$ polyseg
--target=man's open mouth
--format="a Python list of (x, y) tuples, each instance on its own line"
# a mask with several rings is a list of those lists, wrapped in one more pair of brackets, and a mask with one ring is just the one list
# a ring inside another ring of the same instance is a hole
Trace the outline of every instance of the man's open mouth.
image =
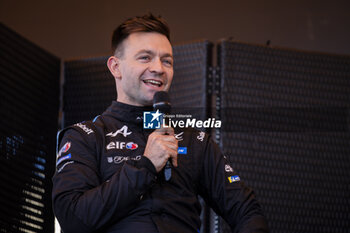
[(149, 79), (151, 80), (144, 80), (142, 81), (146, 84), (149, 84), (160, 87), (164, 84), (160, 81), (156, 80)]

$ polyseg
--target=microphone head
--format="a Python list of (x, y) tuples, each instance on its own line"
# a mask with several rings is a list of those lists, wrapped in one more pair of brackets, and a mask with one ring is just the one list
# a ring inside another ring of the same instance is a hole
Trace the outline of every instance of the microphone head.
[(171, 109), (170, 98), (167, 92), (163, 91), (159, 91), (154, 94), (153, 103), (153, 107), (155, 111), (158, 110), (163, 113), (166, 114), (170, 114)]

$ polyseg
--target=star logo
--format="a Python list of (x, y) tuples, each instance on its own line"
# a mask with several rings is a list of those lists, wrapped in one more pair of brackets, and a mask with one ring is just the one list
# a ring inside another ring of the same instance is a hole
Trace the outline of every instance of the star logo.
[(163, 114), (159, 112), (159, 108), (155, 113), (151, 113), (151, 114), (153, 117), (151, 121), (152, 123), (156, 118), (158, 122), (159, 121), (159, 117)]
[(148, 112), (144, 112), (143, 121), (143, 128), (146, 129), (156, 129), (161, 128), (161, 123), (163, 118), (163, 114), (157, 110), (158, 111)]

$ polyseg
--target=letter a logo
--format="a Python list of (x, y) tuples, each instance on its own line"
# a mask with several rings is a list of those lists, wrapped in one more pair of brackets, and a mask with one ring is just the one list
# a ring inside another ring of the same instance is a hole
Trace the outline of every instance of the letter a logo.
[(126, 137), (132, 133), (130, 130), (128, 133), (128, 128), (125, 124), (122, 128), (113, 133), (113, 132), (107, 134), (106, 136), (115, 137), (120, 133), (121, 134), (125, 137)]

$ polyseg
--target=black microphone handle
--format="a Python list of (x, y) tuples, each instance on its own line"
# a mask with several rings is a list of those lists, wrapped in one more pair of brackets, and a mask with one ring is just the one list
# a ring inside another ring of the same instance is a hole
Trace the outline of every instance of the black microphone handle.
[(172, 165), (170, 161), (171, 160), (168, 160), (164, 168), (164, 176), (166, 181), (169, 181), (171, 178), (172, 169)]
[[(159, 91), (154, 94), (153, 103), (153, 107), (155, 111), (158, 110), (164, 114), (169, 114), (170, 112), (171, 107), (170, 100), (168, 93), (163, 91)], [(164, 176), (166, 181), (168, 181), (171, 179), (172, 173), (172, 164), (170, 160), (168, 160), (164, 168)]]

